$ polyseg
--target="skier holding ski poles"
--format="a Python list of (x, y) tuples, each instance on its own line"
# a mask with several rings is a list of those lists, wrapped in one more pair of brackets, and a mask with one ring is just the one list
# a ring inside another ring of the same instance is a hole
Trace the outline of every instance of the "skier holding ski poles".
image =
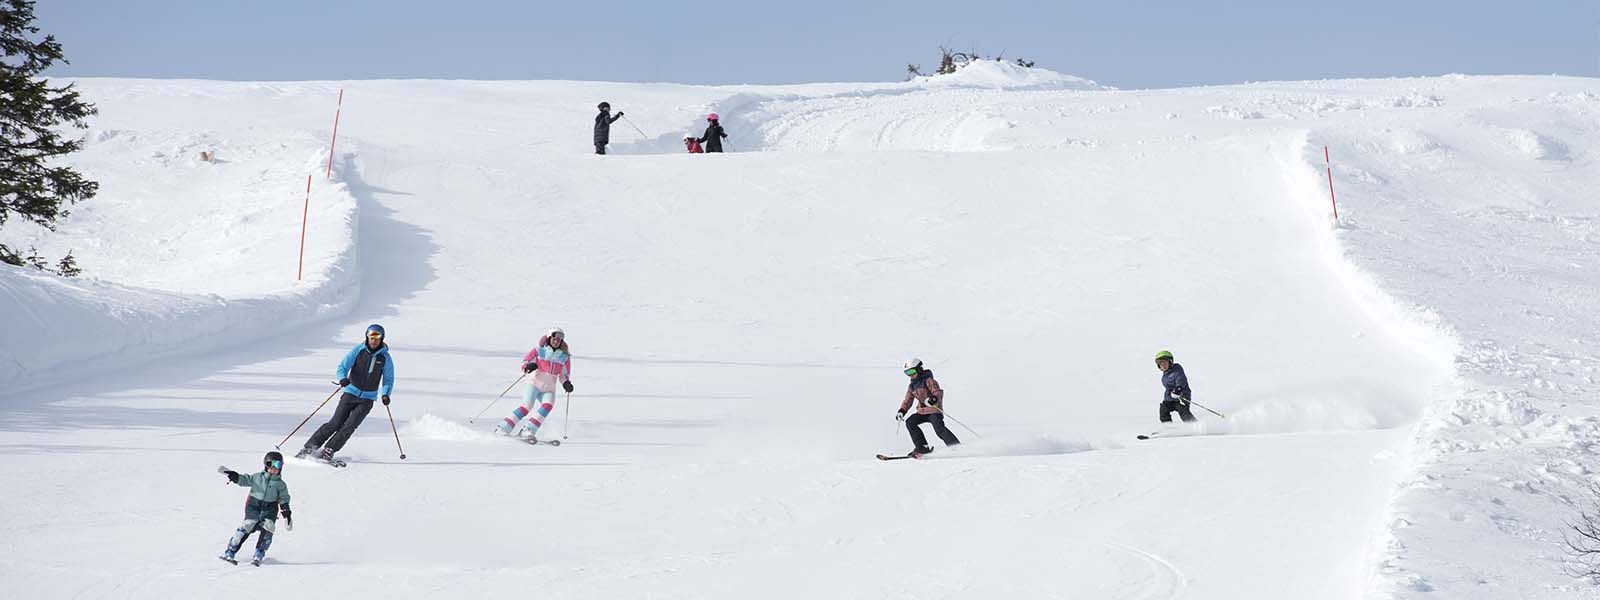
[(335, 460), (333, 455), (342, 448), (373, 408), (374, 400), (380, 400), (384, 406), (389, 406), (394, 378), (394, 365), (385, 340), (385, 330), (380, 324), (372, 324), (366, 330), (365, 342), (351, 349), (340, 363), (336, 371), (343, 393), (333, 418), (317, 429), (295, 458), (313, 457), (317, 460), (338, 466), (344, 466), (342, 461)]
[(623, 117), (624, 113), (620, 111), (613, 117), (610, 113), (610, 104), (606, 102), (600, 102), (597, 107), (599, 111), (595, 119), (593, 140), (597, 155), (606, 155), (606, 147), (609, 143), (609, 133), (611, 124)]
[(571, 369), (571, 355), (562, 328), (553, 328), (539, 340), (539, 345), (524, 356), (522, 369), (525, 374), (532, 373), (533, 377), (525, 389), (523, 402), (497, 426), (497, 431), (503, 435), (512, 436), (518, 425), (526, 419), (524, 430), (529, 443), (538, 443), (536, 434), (553, 409), (555, 398), (555, 390), (559, 387), (570, 395), (575, 389), (570, 379)]
[(281, 475), (284, 462), (283, 454), (272, 450), (263, 457), (263, 472), (245, 475), (222, 467), (218, 469), (233, 484), (251, 489), (245, 504), (245, 517), (229, 541), (225, 551), (219, 558), (230, 563), (237, 564), (235, 555), (247, 538), (253, 533), (259, 533), (252, 564), (259, 567), (272, 542), (276, 521), (280, 508), (290, 530), (293, 529), (289, 490)]
[(1164, 393), (1159, 408), (1159, 420), (1164, 423), (1171, 423), (1171, 413), (1176, 411), (1183, 422), (1193, 422), (1198, 421), (1190, 409), (1192, 394), (1183, 367), (1175, 362), (1171, 351), (1163, 350), (1156, 354), (1155, 361), (1158, 368), (1162, 373), (1161, 377)]
[[(933, 377), (931, 369), (926, 369), (920, 359), (912, 358), (904, 364), (904, 372), (910, 379), (909, 385), (895, 419), (904, 421), (916, 448), (910, 454), (914, 457), (933, 452), (920, 428), (923, 423), (931, 423), (936, 434), (948, 448), (959, 445), (961, 441), (945, 426), (942, 405), (944, 398), (944, 391)], [(914, 401), (917, 405), (916, 414), (907, 419), (906, 414), (911, 408)]]

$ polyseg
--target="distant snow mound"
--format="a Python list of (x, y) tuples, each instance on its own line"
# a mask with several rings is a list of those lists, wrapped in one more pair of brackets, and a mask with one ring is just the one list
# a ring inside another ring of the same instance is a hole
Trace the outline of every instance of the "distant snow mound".
[(1011, 63), (984, 60), (970, 63), (951, 74), (926, 76), (914, 78), (913, 83), (936, 88), (973, 88), (1019, 90), (1109, 90), (1116, 89), (1090, 80), (1036, 67), (1024, 67)]
[(1530, 158), (1538, 160), (1554, 160), (1559, 161), (1570, 160), (1571, 152), (1563, 142), (1533, 131), (1521, 129), (1506, 129), (1503, 136), (1515, 151)]

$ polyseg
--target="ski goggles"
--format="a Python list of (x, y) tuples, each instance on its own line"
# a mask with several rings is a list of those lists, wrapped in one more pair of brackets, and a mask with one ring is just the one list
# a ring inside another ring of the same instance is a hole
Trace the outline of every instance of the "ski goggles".
[(273, 469), (281, 471), (283, 466), (283, 460), (272, 460), (265, 462), (265, 468), (269, 469)]
[(368, 331), (367, 334), (367, 338), (372, 339), (381, 339), (384, 337), (383, 334), (375, 331)]
[(915, 376), (919, 372), (920, 368), (916, 367), (911, 367), (913, 368), (908, 368), (904, 370), (905, 375), (910, 376)]
[(564, 332), (556, 332), (548, 336), (552, 339), (563, 340), (564, 338)]

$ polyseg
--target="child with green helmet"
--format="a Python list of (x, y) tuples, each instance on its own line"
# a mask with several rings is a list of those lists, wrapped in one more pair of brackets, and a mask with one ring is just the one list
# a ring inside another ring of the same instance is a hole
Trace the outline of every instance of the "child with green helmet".
[(1162, 373), (1161, 380), (1164, 390), (1159, 409), (1159, 420), (1164, 423), (1171, 422), (1171, 412), (1177, 412), (1184, 423), (1198, 421), (1190, 411), (1190, 401), (1192, 394), (1183, 367), (1174, 361), (1173, 354), (1165, 349), (1156, 354), (1155, 361), (1158, 368)]

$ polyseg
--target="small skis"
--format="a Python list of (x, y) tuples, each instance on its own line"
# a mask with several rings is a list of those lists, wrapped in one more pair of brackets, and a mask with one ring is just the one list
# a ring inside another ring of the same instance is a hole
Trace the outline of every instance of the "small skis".
[(910, 459), (919, 459), (924, 455), (914, 452), (903, 455), (893, 455), (877, 454), (876, 457), (880, 460), (884, 461)]
[(1148, 434), (1140, 434), (1136, 436), (1138, 440), (1147, 440), (1159, 437), (1160, 432), (1153, 432)]
[(264, 559), (261, 557), (255, 557), (251, 561), (252, 566), (259, 567), (262, 563)]
[(218, 556), (219, 559), (234, 565), (237, 565), (238, 563), (237, 559), (225, 555)]
[(558, 447), (562, 444), (560, 440), (540, 440), (533, 438), (519, 437), (518, 440), (529, 445), (548, 445), (554, 447)]

